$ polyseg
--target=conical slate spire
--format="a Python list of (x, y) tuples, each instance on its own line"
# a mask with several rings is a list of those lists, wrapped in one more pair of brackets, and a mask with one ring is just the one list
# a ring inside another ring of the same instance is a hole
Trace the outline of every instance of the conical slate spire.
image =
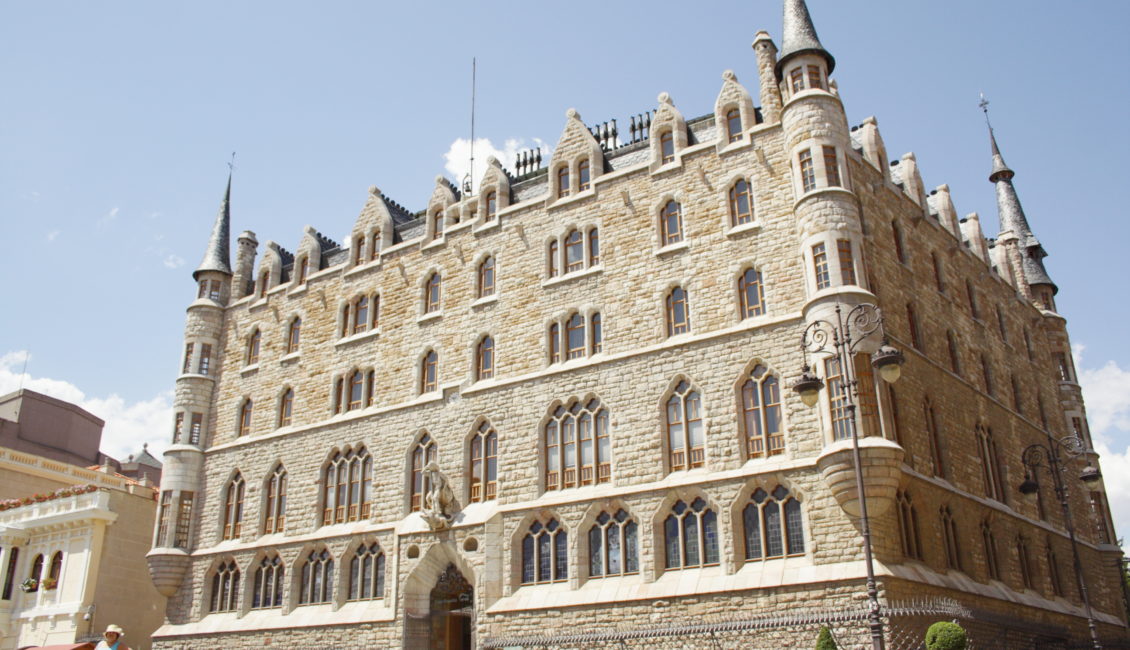
[(991, 124), (989, 128), (993, 163), (993, 169), (989, 179), (996, 187), (1001, 236), (1008, 232), (1016, 237), (1021, 259), (1021, 265), (1025, 280), (1029, 286), (1038, 285), (1050, 285), (1055, 293), (1058, 289), (1043, 264), (1043, 259), (1047, 254), (1033, 232), (1027, 220), (1015, 189), (1011, 181), (1015, 174), (1005, 163), (998, 147)]
[(206, 271), (217, 271), (231, 275), (229, 237), (230, 229), (230, 204), (231, 174), (229, 171), (229, 177), (224, 197), (215, 222), (203, 260), (199, 266), (193, 274), (194, 279), (198, 279), (200, 273)]
[(782, 45), (775, 71), (778, 80), (782, 79), (782, 70), (788, 60), (800, 54), (813, 53), (822, 56), (826, 59), (829, 74), (833, 71), (835, 64), (834, 57), (823, 47), (820, 42), (806, 4), (804, 0), (784, 0), (783, 34)]

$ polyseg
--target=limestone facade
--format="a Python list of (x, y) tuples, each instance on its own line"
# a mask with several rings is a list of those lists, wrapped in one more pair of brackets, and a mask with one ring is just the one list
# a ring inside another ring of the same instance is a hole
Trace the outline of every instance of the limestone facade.
[[(155, 583), (169, 598), (166, 624), (154, 635), (157, 647), (255, 647), (274, 642), (316, 646), (437, 647), (434, 590), (451, 566), (471, 587), (469, 635), (477, 647), (502, 639), (669, 625), (799, 604), (831, 607), (860, 598), (864, 573), (859, 529), (841, 485), (847, 467), (831, 388), (809, 409), (787, 386), (807, 361), (829, 383), (826, 360), (801, 352), (801, 333), (808, 324), (865, 301), (881, 306), (887, 337), (907, 358), (897, 385), (861, 374), (860, 424), (869, 486), (876, 568), (884, 601), (933, 594), (1086, 638), (1086, 629), (1063, 521), (1045, 469), (1038, 502), (1019, 494), (1024, 446), (1079, 431), (1090, 450), (1079, 386), (1059, 369), (1068, 339), (1054, 306), (1025, 299), (1025, 280), (995, 264), (975, 218), (960, 224), (945, 185), (927, 194), (912, 154), (890, 165), (875, 118), (850, 127), (829, 74), (831, 57), (804, 49), (779, 60), (764, 32), (755, 41), (761, 109), (731, 71), (724, 73), (714, 115), (686, 120), (666, 93), (660, 95), (647, 138), (603, 148), (573, 109), (547, 167), (515, 179), (492, 160), (477, 194), (467, 196), (440, 178), (425, 210), (413, 215), (373, 187), (345, 247), (308, 228), (294, 255), (270, 241), (256, 271), (254, 234), (240, 236), (234, 273), (209, 253), (187, 316), (184, 374), (177, 378), (174, 444), (166, 455), (161, 511), (149, 560)], [(1091, 451), (1067, 472), (1087, 591), (1103, 634), (1126, 633), (1107, 508), (1074, 478)], [(429, 503), (413, 472), (415, 451), (438, 464), (456, 496), (450, 524), (433, 527), (418, 510)], [(636, 551), (615, 576), (596, 576), (590, 559), (608, 519), (623, 511), (635, 528), (620, 539)], [(572, 413), (590, 413), (594, 447), (569, 457), (551, 435)], [(350, 563), (365, 549), (384, 554), (383, 588), (358, 598)], [(473, 484), (476, 445), (489, 430), (497, 437), (497, 484)], [(766, 376), (778, 381), (779, 424), (742, 394), (748, 380), (762, 399)], [(342, 492), (325, 487), (342, 458), (358, 461)], [(781, 509), (750, 525), (750, 504)], [(742, 183), (749, 189), (750, 215), (737, 205)], [(328, 590), (309, 576), (333, 576)], [(277, 499), (285, 470), (285, 509)]]

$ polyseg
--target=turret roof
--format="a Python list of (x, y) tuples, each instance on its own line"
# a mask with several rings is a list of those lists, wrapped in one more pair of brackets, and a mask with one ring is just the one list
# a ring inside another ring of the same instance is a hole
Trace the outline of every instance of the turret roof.
[(202, 262), (193, 274), (194, 279), (198, 279), (200, 273), (206, 271), (216, 271), (231, 275), (229, 242), (230, 236), (230, 205), (231, 173), (229, 177), (223, 199)]
[(824, 48), (819, 39), (808, 9), (804, 0), (784, 0), (783, 33), (782, 46), (775, 69), (775, 73), (778, 80), (782, 78), (782, 70), (788, 59), (801, 54), (810, 53), (818, 54), (826, 59), (829, 74), (833, 71), (835, 64), (834, 57)]

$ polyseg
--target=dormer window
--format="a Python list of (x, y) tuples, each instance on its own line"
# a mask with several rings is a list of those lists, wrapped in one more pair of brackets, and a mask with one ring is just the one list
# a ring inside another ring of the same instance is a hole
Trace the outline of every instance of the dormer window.
[(580, 162), (578, 169), (578, 192), (584, 191), (590, 189), (590, 163), (588, 159), (585, 159)]
[(679, 203), (671, 199), (663, 208), (660, 215), (661, 241), (662, 246), (669, 246), (683, 241), (681, 212)]
[(732, 143), (742, 139), (742, 129), (740, 111), (736, 108), (731, 108), (726, 114), (726, 119), (728, 138), (728, 142)]
[(259, 285), (258, 298), (265, 298), (270, 284), (270, 271), (264, 271), (260, 274), (259, 281)]
[(808, 71), (808, 82), (809, 88), (816, 89), (824, 89), (823, 80), (820, 67), (816, 65), (810, 65), (807, 67)]
[(490, 191), (486, 197), (486, 216), (485, 220), (488, 222), (494, 221), (497, 215), (497, 200), (498, 196), (496, 191)]
[(566, 273), (570, 273), (582, 269), (584, 265), (583, 239), (580, 231), (575, 230), (566, 238), (565, 245)]
[(569, 170), (567, 166), (563, 166), (558, 169), (557, 175), (558, 189), (558, 198), (569, 196), (570, 186)]
[(296, 283), (299, 285), (305, 284), (307, 276), (308, 266), (308, 258), (304, 256), (300, 258), (296, 264)]
[(365, 246), (365, 239), (364, 235), (358, 235), (354, 240), (353, 263), (355, 266), (365, 262), (365, 256), (364, 252)]
[(672, 131), (668, 130), (660, 134), (660, 142), (661, 164), (665, 164), (674, 161), (674, 141)]
[(381, 238), (381, 231), (376, 231), (371, 235), (370, 252), (370, 260), (375, 260), (379, 257)]
[(444, 230), (443, 216), (442, 211), (437, 211), (433, 216), (434, 227), (433, 232), (433, 240), (442, 238)]

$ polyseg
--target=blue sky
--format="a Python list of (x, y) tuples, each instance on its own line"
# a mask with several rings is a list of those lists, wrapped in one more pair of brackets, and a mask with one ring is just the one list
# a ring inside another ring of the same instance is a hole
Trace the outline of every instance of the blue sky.
[[(447, 159), (469, 135), (470, 60), (478, 57), (477, 135), (502, 154), (558, 138), (566, 109), (574, 106), (589, 124), (650, 110), (666, 90), (687, 118), (711, 112), (724, 69), (732, 69), (756, 97), (757, 75), (750, 44), (759, 28), (780, 40), (780, 0), (688, 3), (415, 3), (327, 2), (71, 3), (9, 0), (0, 5), (0, 281), (5, 297), (0, 326), (0, 392), (18, 384), (25, 351), (31, 354), (24, 385), (71, 397), (108, 419), (107, 452), (122, 454), (148, 440), (158, 451), (165, 444), (171, 390), (177, 369), (185, 307), (194, 295), (190, 271), (198, 264), (222, 193), (230, 154), (238, 151), (232, 201), (234, 232), (248, 229), (293, 250), (306, 223), (339, 240), (350, 228), (372, 184), (412, 210), (425, 205), (435, 175), (462, 168)], [(837, 59), (836, 77), (851, 123), (876, 115), (892, 159), (914, 150), (928, 188), (949, 183), (959, 213), (979, 212), (990, 236), (997, 231), (985, 125), (976, 104), (981, 91), (989, 97), (996, 131), (1030, 221), (1050, 255), (1046, 265), (1061, 289), (1058, 300), (1076, 345), (1094, 432), (1102, 442), (1108, 485), (1123, 534), (1130, 533), (1130, 348), (1124, 340), (1130, 309), (1123, 262), (1130, 235), (1124, 195), (1130, 127), (1127, 119), (1130, 4), (1123, 2), (1035, 3), (1012, 0), (934, 3), (879, 0), (857, 3), (809, 1), (822, 41)]]

